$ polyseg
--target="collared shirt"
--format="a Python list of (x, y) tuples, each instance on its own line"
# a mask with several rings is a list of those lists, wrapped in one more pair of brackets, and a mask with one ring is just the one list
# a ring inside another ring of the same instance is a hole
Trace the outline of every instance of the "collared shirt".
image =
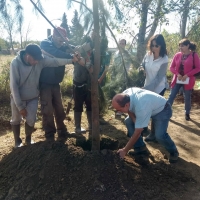
[(153, 116), (157, 114), (163, 110), (165, 105), (167, 101), (165, 98), (153, 92), (146, 90), (134, 87), (128, 89), (123, 92), (124, 93), (128, 94), (130, 97), (130, 104), (129, 111), (135, 114), (136, 118), (135, 124), (135, 128), (140, 128), (147, 127), (151, 116)]

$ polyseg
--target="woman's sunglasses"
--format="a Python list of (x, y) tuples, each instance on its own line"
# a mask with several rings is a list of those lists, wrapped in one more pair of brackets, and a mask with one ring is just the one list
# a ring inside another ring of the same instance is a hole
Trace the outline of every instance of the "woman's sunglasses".
[(151, 45), (151, 48), (156, 47), (157, 48), (161, 45)]

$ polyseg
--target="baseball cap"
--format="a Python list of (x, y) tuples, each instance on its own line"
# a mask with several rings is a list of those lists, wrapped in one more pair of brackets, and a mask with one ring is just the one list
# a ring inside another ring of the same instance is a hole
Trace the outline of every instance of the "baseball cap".
[[(56, 35), (57, 37), (60, 37), (60, 35), (58, 33), (59, 32), (67, 40), (69, 39), (67, 38), (67, 33), (66, 30), (63, 27), (56, 27), (56, 30), (54, 29), (53, 34)], [(56, 30), (58, 30), (56, 31)], [(57, 32), (57, 31), (59, 31)]]
[(32, 43), (33, 44), (28, 44), (25, 49), (25, 52), (31, 56), (36, 60), (38, 61), (43, 59), (44, 58), (42, 54), (41, 47), (40, 49), (39, 45)]

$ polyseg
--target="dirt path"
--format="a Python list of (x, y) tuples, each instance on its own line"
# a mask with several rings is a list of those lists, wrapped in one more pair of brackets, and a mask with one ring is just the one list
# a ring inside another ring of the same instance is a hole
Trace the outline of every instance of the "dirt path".
[[(23, 199), (79, 199), (98, 199), (102, 200), (107, 199), (135, 199), (153, 199), (157, 200), (164, 199), (177, 200), (181, 199), (200, 200), (200, 194), (200, 111), (197, 105), (193, 106), (191, 114), (192, 121), (186, 121), (184, 118), (183, 103), (175, 103), (173, 116), (170, 121), (168, 132), (175, 142), (178, 148), (180, 155), (179, 161), (175, 164), (170, 165), (167, 159), (168, 153), (157, 143), (147, 143), (150, 154), (137, 157), (127, 156), (125, 160), (121, 161), (116, 153), (116, 149), (123, 146), (127, 142), (126, 129), (123, 123), (124, 116), (119, 119), (115, 119), (114, 112), (110, 110), (101, 121), (101, 135), (109, 144), (109, 138), (113, 143), (111, 150), (103, 150), (99, 153), (92, 153), (76, 146), (81, 146), (85, 149), (89, 147), (85, 136), (75, 136), (71, 135), (68, 140), (64, 144), (56, 142), (51, 144), (44, 142), (44, 137), (41, 128), (40, 115), (38, 117), (33, 138), (37, 143), (28, 147), (23, 147), (16, 150), (12, 150), (13, 140), (13, 136), (10, 129), (5, 124), (0, 132), (0, 200)], [(70, 113), (71, 121), (65, 121), (70, 132), (74, 131), (73, 113), (72, 110)], [(87, 126), (86, 120), (83, 120), (82, 125)], [(24, 131), (22, 128), (22, 137), (24, 141)], [(102, 149), (107, 148), (105, 143)]]

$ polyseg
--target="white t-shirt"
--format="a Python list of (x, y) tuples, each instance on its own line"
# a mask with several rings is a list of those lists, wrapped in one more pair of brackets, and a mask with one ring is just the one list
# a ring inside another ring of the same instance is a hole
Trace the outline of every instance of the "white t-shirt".
[[(168, 56), (166, 55), (163, 57), (159, 57), (158, 59), (154, 60), (154, 58), (153, 54), (151, 54), (147, 53), (144, 59), (145, 68), (146, 76), (144, 87), (144, 88), (149, 89), (149, 88), (147, 87), (151, 85), (150, 90), (158, 94), (165, 88), (166, 88), (167, 79), (166, 78), (166, 73), (168, 62)], [(161, 76), (163, 77), (160, 77)]]

